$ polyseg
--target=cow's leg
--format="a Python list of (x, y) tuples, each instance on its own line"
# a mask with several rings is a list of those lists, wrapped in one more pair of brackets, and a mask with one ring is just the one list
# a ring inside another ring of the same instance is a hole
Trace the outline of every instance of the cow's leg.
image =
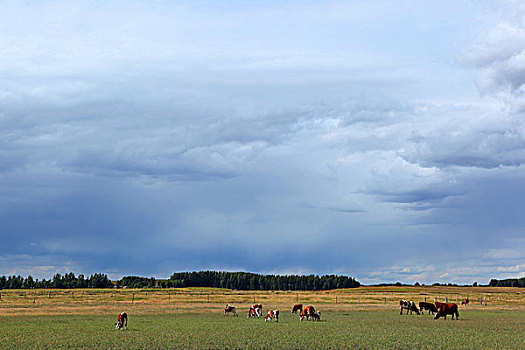
[(403, 312), (401, 311), (403, 311), (403, 307), (401, 306), (400, 310), (400, 314), (401, 316)]

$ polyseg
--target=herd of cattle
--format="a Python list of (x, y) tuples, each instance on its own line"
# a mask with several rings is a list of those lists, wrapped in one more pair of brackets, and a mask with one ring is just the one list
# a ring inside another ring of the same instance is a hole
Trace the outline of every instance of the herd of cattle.
[[(418, 315), (423, 314), (424, 310), (428, 310), (428, 314), (429, 313), (435, 314), (434, 319), (438, 319), (443, 316), (446, 320), (446, 315), (452, 315), (453, 320), (455, 315), (457, 320), (459, 317), (458, 306), (454, 303), (447, 303), (435, 302), (434, 304), (426, 302), (419, 302), (419, 309), (413, 301), (402, 300), (401, 299), (399, 303), (400, 307), (400, 314), (402, 314), (404, 309), (406, 309), (408, 314), (414, 312)], [(469, 304), (468, 299), (465, 299), (461, 304)]]
[[(414, 302), (402, 299), (399, 303), (400, 307), (400, 314), (403, 314), (403, 310), (406, 309), (408, 313), (412, 314), (414, 312), (418, 315), (423, 314), (424, 310), (427, 310), (434, 315), (434, 319), (438, 319), (442, 316), (445, 320), (447, 315), (452, 315), (453, 320), (455, 315), (457, 320), (459, 317), (458, 306), (454, 303), (447, 303), (435, 302), (434, 304), (426, 302), (420, 302), (418, 308)], [(299, 313), (301, 322), (305, 318), (308, 320), (317, 321), (321, 320), (321, 311), (316, 311), (314, 307), (310, 305), (303, 308), (303, 304), (295, 304), (292, 308), (291, 313), (295, 314)], [(263, 308), (262, 304), (254, 304), (250, 306), (247, 318), (258, 318), (263, 315)], [(116, 326), (116, 329), (127, 329), (127, 314), (123, 312), (118, 315)], [(279, 310), (269, 310), (265, 317), (265, 321), (279, 321)], [(237, 309), (233, 306), (227, 304), (224, 309), (224, 316), (231, 314), (234, 316), (238, 316)], [(468, 298), (462, 301), (463, 305), (469, 304), (469, 300)]]
[[(301, 322), (305, 317), (307, 320), (320, 321), (321, 319), (321, 311), (315, 311), (315, 308), (312, 306), (308, 306), (303, 309), (303, 304), (295, 304), (292, 309), (291, 313), (299, 313)], [(250, 306), (248, 313), (248, 318), (252, 318), (256, 317), (258, 318), (263, 315), (263, 308), (262, 304), (254, 304)], [(279, 320), (279, 310), (271, 310), (266, 313), (265, 321), (272, 321), (274, 318), (277, 323)], [(227, 304), (224, 309), (224, 316), (230, 315), (230, 312), (234, 316), (238, 316), (237, 309), (233, 306)]]

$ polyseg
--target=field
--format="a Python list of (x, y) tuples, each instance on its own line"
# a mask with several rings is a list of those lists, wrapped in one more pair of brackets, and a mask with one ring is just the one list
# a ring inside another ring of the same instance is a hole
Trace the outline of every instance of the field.
[[(427, 287), (364, 287), (355, 289), (324, 292), (252, 292), (206, 289), (136, 290), (2, 290), (0, 305), (0, 349), (34, 349), (83, 348), (87, 349), (126, 348), (152, 349), (206, 348), (261, 348), (316, 349), (320, 348), (371, 349), (521, 349), (525, 348), (525, 295), (513, 288)], [(400, 298), (422, 301), (445, 300), (453, 301), (460, 300), (468, 294), (472, 303), (468, 306), (460, 306), (460, 320), (433, 320), (432, 316), (400, 315), (396, 304)], [(282, 310), (280, 323), (246, 318), (248, 307), (255, 300), (262, 303), (265, 309), (276, 308)], [(311, 304), (322, 311), (322, 322), (299, 322), (298, 316), (290, 314), (290, 306), (298, 300), (306, 304)], [(114, 331), (116, 316), (121, 310), (129, 314), (129, 326), (127, 331)], [(240, 313), (238, 318), (222, 316), (222, 309), (227, 302), (236, 305)]]

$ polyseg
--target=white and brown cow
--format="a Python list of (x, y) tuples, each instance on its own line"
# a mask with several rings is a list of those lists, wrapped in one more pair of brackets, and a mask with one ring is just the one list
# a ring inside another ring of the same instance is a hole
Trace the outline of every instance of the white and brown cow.
[(248, 318), (256, 317), (259, 318), (262, 314), (262, 304), (253, 304), (250, 308), (248, 314)]
[(279, 320), (279, 310), (269, 310), (265, 318), (265, 321), (272, 321), (275, 317), (275, 321), (278, 322)]
[(238, 316), (238, 314), (235, 307), (227, 304), (226, 305), (224, 309), (224, 316), (226, 316), (231, 313), (233, 313), (234, 316)]
[(123, 328), (127, 330), (127, 316), (126, 312), (123, 312), (118, 315), (116, 326), (116, 329), (119, 330)]
[(413, 311), (414, 312), (418, 315), (420, 315), (420, 312), (418, 308), (414, 302), (412, 301), (402, 300), (401, 299), (399, 303), (400, 307), (400, 316), (403, 312), (403, 309), (407, 309), (407, 313), (408, 315), (409, 310), (411, 315)]
[(315, 314), (315, 308), (312, 306), (306, 306), (301, 313), (300, 317), (300, 321), (302, 321), (305, 316), (307, 320)]

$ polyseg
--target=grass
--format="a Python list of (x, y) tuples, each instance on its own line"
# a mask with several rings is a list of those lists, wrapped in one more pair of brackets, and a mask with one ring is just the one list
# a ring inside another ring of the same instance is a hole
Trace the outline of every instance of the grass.
[[(261, 291), (237, 291), (202, 288), (159, 290), (2, 290), (0, 304), (0, 349), (179, 349), (183, 348), (210, 349), (238, 348), (247, 349), (327, 349), (525, 349), (525, 295), (518, 289), (504, 288), (414, 287), (364, 287), (355, 289), (319, 292)], [(460, 320), (433, 320), (431, 316), (399, 315), (398, 302), (401, 298), (418, 301), (439, 299), (462, 300), (465, 295), (470, 295), (471, 306), (460, 306)], [(299, 322), (297, 315), (290, 314), (290, 308), (297, 300), (313, 304), (322, 311), (323, 322)], [(281, 310), (281, 323), (267, 323), (262, 319), (246, 319), (248, 307), (255, 300), (263, 303), (265, 310), (277, 308)], [(128, 331), (115, 331), (114, 326), (117, 314), (125, 310), (129, 316)], [(227, 302), (237, 306), (240, 317), (224, 317), (221, 310)], [(488, 307), (475, 301), (488, 299)]]
[(491, 349), (519, 349), (525, 347), (525, 317), (518, 311), (476, 311), (463, 312), (459, 320), (433, 320), (432, 316), (401, 315), (396, 311), (368, 311), (324, 312), (322, 322), (299, 322), (298, 316), (284, 312), (279, 323), (241, 317), (225, 317), (219, 312), (196, 314), (129, 315), (129, 326), (127, 331), (114, 330), (115, 315), (21, 316), (0, 317), (0, 349), (61, 349), (65, 348), (102, 349), (130, 348), (135, 349), (191, 349), (226, 348), (267, 349), (278, 348), (320, 349), (327, 348), (362, 349)]

